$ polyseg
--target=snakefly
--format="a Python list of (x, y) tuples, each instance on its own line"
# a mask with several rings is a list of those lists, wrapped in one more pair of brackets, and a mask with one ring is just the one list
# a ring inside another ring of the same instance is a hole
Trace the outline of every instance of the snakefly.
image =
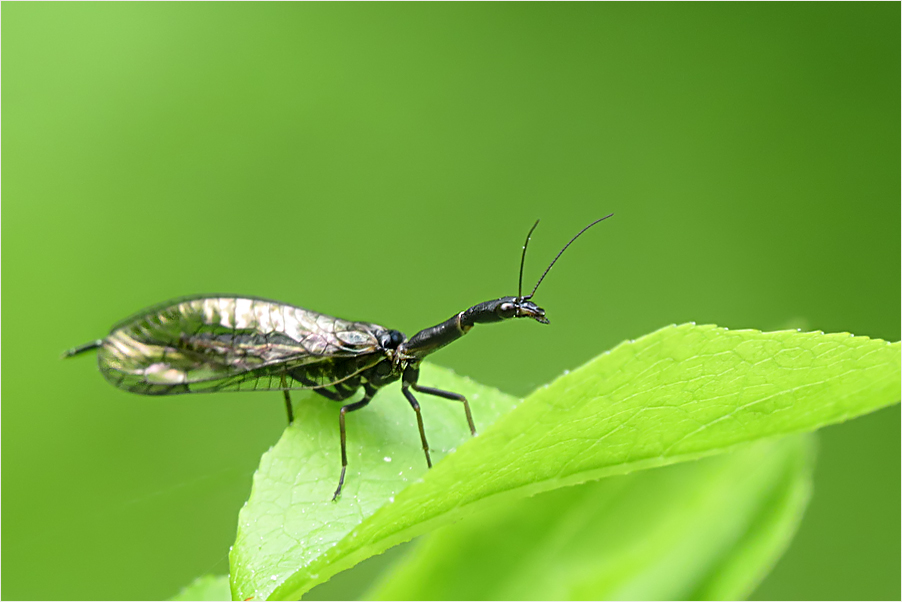
[(114, 325), (108, 336), (68, 350), (62, 357), (71, 357), (97, 348), (99, 370), (112, 385), (133, 393), (156, 395), (227, 391), (276, 390), (283, 393), (289, 424), (294, 420), (289, 390), (309, 389), (333, 401), (344, 402), (363, 387), (363, 398), (340, 407), (339, 420), (342, 468), (333, 501), (340, 497), (347, 466), (345, 414), (365, 408), (380, 388), (401, 379), (401, 390), (416, 414), (420, 436), (428, 467), (432, 465), (419, 404), (413, 391), (462, 403), (471, 434), (477, 434), (468, 401), (463, 395), (418, 384), (420, 362), (428, 355), (460, 338), (477, 324), (498, 322), (514, 318), (529, 318), (546, 325), (545, 311), (530, 300), (547, 274), (563, 253), (582, 233), (613, 214), (588, 224), (562, 248), (527, 296), (522, 294), (523, 270), (527, 246), (538, 221), (530, 228), (521, 255), (518, 294), (482, 302), (408, 338), (402, 332), (371, 323), (344, 320), (282, 303), (258, 298), (223, 295), (201, 295), (172, 300), (144, 310)]

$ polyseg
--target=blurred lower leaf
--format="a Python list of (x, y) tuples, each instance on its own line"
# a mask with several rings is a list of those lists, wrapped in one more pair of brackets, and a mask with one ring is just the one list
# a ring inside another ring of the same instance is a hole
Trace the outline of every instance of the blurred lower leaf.
[(185, 587), (175, 596), (170, 600), (177, 601), (201, 601), (218, 602), (231, 600), (231, 595), (228, 575), (205, 575), (195, 579), (192, 583)]
[(774, 563), (793, 536), (809, 499), (814, 459), (814, 435), (798, 435), (775, 441), (758, 442), (727, 454), (547, 492), (506, 507), (484, 512), (429, 535), (367, 595), (368, 600), (445, 600), (714, 599), (738, 599), (746, 597)]
[(900, 344), (844, 334), (740, 331), (690, 324), (668, 327), (619, 346), (531, 394), (522, 404), (495, 420), (516, 405), (510, 397), (433, 367), (421, 382), (464, 393), (474, 400), (480, 426), (493, 423), (482, 435), (468, 442), (459, 405), (447, 402), (429, 406), (430, 417), (449, 412), (441, 422), (426, 422), (437, 453), (467, 442), (425, 474), (411, 411), (395, 387), (386, 387), (373, 412), (362, 412), (349, 430), (352, 484), (338, 503), (328, 502), (337, 473), (336, 452), (335, 420), (338, 411), (323, 404), (303, 404), (309, 411), (261, 461), (250, 499), (240, 515), (237, 541), (231, 556), (233, 597), (293, 599), (340, 571), (397, 544), (460, 519), (552, 489), (722, 453), (749, 442), (818, 429), (899, 402)]

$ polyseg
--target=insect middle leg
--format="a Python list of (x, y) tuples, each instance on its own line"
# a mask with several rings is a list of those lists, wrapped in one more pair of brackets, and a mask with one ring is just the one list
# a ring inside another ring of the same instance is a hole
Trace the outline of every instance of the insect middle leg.
[[(316, 393), (333, 401), (342, 401), (353, 395), (359, 388), (360, 378), (354, 378), (331, 385), (334, 391), (324, 387), (320, 384), (304, 375), (303, 371), (296, 371), (291, 374), (291, 378), (295, 381), (299, 382), (307, 388), (312, 390)], [(294, 418), (292, 402), (290, 397), (289, 388), (286, 374), (282, 374), (280, 385), (283, 393), (288, 421), (288, 425), (292, 424)]]
[[(315, 392), (333, 401), (342, 401), (353, 395), (357, 391), (358, 387), (357, 383), (352, 382), (350, 386), (340, 382), (334, 385), (334, 392), (324, 388), (314, 389)], [(292, 404), (285, 374), (281, 376), (281, 386), (284, 398), (288, 420), (288, 424), (291, 425), (294, 419)], [(315, 382), (308, 379), (301, 380), (295, 379), (309, 386), (316, 386)]]
[(340, 494), (342, 489), (345, 477), (347, 465), (345, 417), (346, 413), (358, 410), (364, 408), (371, 401), (377, 390), (377, 389), (366, 384), (364, 397), (360, 401), (349, 404), (342, 407), (339, 415), (340, 433), (341, 453), (342, 467), (338, 486), (333, 496), (332, 501), (336, 501)]

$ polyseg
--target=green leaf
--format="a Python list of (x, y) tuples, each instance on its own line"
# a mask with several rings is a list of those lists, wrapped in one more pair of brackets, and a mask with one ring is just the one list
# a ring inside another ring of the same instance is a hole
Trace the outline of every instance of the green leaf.
[(728, 454), (555, 490), (477, 515), (461, 523), (441, 528), (418, 543), (415, 551), (391, 571), (367, 598), (387, 600), (459, 600), (700, 599), (740, 599), (746, 597), (776, 560), (793, 535), (810, 496), (814, 452), (814, 435), (796, 435), (776, 441), (757, 442)]
[[(425, 370), (421, 382), (469, 395), (482, 435), (468, 442), (426, 474), (411, 410), (394, 386), (389, 388), (368, 408), (349, 419), (349, 482), (343, 500), (328, 502), (338, 474), (337, 408), (314, 402), (302, 404), (301, 418), (263, 458), (249, 502), (240, 514), (237, 540), (231, 557), (233, 597), (293, 599), (330, 576), (396, 544), (469, 515), (559, 487), (715, 454), (746, 442), (819, 428), (898, 402), (900, 386), (900, 345), (846, 334), (740, 331), (691, 324), (664, 328), (634, 342), (625, 343), (531, 394), (520, 406), (495, 420), (515, 403), (507, 396), (434, 368)], [(458, 403), (431, 399), (423, 404), (427, 430), (434, 448), (446, 453), (466, 439), (465, 421)]]
[[(295, 575), (304, 566), (308, 576), (305, 591), (335, 573), (322, 564), (324, 553), (333, 548), (365, 520), (428, 471), (414, 412), (396, 385), (384, 388), (365, 410), (349, 414), (346, 419), (349, 467), (342, 495), (338, 502), (331, 501), (340, 473), (338, 414), (339, 405), (313, 394), (295, 404), (295, 420), (272, 450), (266, 453), (254, 478), (251, 497), (240, 514), (237, 537), (230, 559), (234, 599), (265, 598), (284, 580)], [(483, 430), (520, 401), (495, 389), (478, 384), (447, 369), (424, 364), (419, 382), (467, 395), (478, 430)], [(430, 396), (419, 396), (434, 464), (471, 437), (462, 404)], [(289, 595), (299, 598), (300, 592)]]
[(176, 596), (171, 599), (174, 601), (209, 601), (214, 602), (231, 600), (231, 596), (229, 580), (229, 576), (225, 575), (220, 576), (210, 575), (206, 575), (197, 578), (189, 585), (183, 588)]

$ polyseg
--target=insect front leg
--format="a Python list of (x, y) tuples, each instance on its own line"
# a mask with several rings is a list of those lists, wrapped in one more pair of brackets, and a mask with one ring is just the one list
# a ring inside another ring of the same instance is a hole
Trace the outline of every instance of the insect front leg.
[(339, 418), (342, 467), (338, 486), (333, 496), (332, 501), (336, 501), (341, 493), (346, 473), (347, 464), (346, 441), (345, 414), (354, 411), (364, 408), (371, 401), (377, 390), (368, 384), (365, 387), (365, 393), (363, 398), (359, 401), (343, 406), (340, 411)]
[(477, 434), (474, 422), (468, 401), (463, 395), (430, 387), (422, 386), (415, 384), (411, 386), (415, 391), (452, 400), (458, 401), (463, 403), (471, 435), (475, 436)]
[(428, 443), (426, 437), (419, 403), (409, 389), (409, 385), (405, 382), (402, 386), (402, 392), (407, 399), (414, 410), (417, 418), (419, 431), (423, 448), (426, 458), (428, 467), (431, 468), (432, 466)]
[(404, 381), (415, 391), (430, 395), (436, 396), (451, 400), (462, 402), (465, 412), (471, 435), (475, 436), (477, 434), (469, 403), (465, 396), (460, 394), (430, 387), (422, 386), (418, 384), (419, 368), (408, 368), (404, 374)]

